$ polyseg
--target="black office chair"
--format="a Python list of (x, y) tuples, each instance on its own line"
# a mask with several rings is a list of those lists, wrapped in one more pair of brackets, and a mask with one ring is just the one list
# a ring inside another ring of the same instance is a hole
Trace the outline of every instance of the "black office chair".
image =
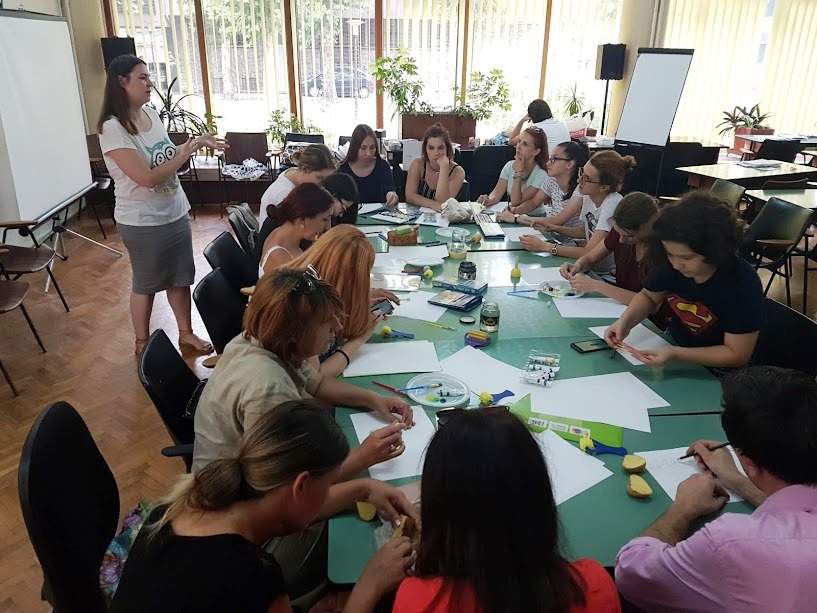
[(470, 185), (468, 181), (464, 180), (462, 185), (457, 195), (456, 200), (459, 202), (470, 202)]
[(193, 373), (166, 334), (162, 329), (158, 329), (150, 336), (140, 356), (137, 369), (140, 381), (151, 399), (175, 445), (163, 448), (161, 452), (165, 457), (182, 457), (189, 473), (192, 460), (194, 436), (193, 415), (207, 379), (201, 380)]
[(792, 190), (809, 189), (809, 178), (803, 178), (801, 179), (793, 180), (789, 181), (773, 180), (766, 181), (761, 189), (765, 190)]
[(316, 143), (325, 144), (324, 134), (316, 134), (294, 133), (286, 132), (284, 141), (285, 145), (292, 142), (311, 143)]
[(254, 215), (250, 214), (255, 223), (252, 223), (243, 208), (239, 210), (235, 209), (228, 214), (228, 219), (236, 239), (241, 248), (252, 260), (254, 257), (256, 243), (259, 235), (259, 226)]
[(58, 613), (105, 613), (107, 607), (99, 585), (100, 566), (107, 547), (116, 533), (120, 507), (118, 488), (113, 475), (82, 418), (70, 404), (60, 401), (47, 406), (35, 421), (24, 444), (18, 471), (18, 488), (21, 507), (28, 534), (44, 574), (43, 596)]
[(237, 292), (242, 288), (255, 285), (258, 279), (258, 270), (252, 259), (239, 245), (229, 232), (224, 231), (204, 248), (204, 256), (213, 269), (219, 268)]
[(676, 170), (677, 168), (696, 165), (701, 154), (702, 146), (700, 142), (669, 142), (665, 148), (662, 161), (657, 193), (663, 196), (677, 196), (689, 190), (687, 173)]
[(817, 322), (780, 303), (765, 297), (763, 305), (763, 323), (752, 360), (753, 364), (783, 367), (798, 370), (817, 377), (817, 353), (814, 349), (817, 343)]
[(710, 195), (723, 201), (734, 209), (739, 211), (740, 204), (744, 196), (746, 189), (732, 182), (717, 178), (709, 190)]
[(338, 146), (340, 147), (347, 143), (351, 142), (351, 136), (339, 136), (338, 141)]
[(246, 299), (228, 280), (219, 267), (206, 275), (194, 289), (193, 298), (215, 349), (218, 354), (223, 353), (224, 347), (242, 331), (242, 323), (244, 312), (246, 308)]
[(761, 144), (760, 148), (755, 152), (748, 148), (741, 148), (742, 160), (749, 159), (758, 159), (775, 160), (785, 162), (793, 163), (801, 148), (800, 140), (789, 140), (773, 139), (767, 138)]
[(812, 210), (801, 207), (778, 198), (771, 198), (763, 207), (746, 232), (741, 243), (741, 254), (757, 269), (766, 269), (772, 273), (764, 291), (766, 296), (776, 275), (784, 276), (786, 285), (787, 305), (791, 306), (790, 282), (792, 253), (803, 238), (811, 222)]
[(508, 146), (481, 146), (474, 149), (470, 170), (467, 179), (471, 187), (471, 192), (476, 196), (490, 193), (493, 189), (505, 164), (513, 157), (515, 148)]

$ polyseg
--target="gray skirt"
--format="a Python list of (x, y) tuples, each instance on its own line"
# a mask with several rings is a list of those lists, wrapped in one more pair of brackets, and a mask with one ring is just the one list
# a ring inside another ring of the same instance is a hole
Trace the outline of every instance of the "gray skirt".
[(175, 287), (189, 287), (194, 283), (195, 269), (192, 248), (192, 237), (189, 217), (185, 216), (176, 221), (168, 224), (156, 226), (137, 226), (118, 224), (118, 230), (130, 257), (132, 272), (132, 289), (134, 293), (150, 295)]

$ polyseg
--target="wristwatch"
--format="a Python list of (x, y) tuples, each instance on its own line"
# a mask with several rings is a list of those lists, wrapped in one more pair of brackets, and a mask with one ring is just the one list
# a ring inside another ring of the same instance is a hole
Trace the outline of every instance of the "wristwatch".
[(554, 244), (550, 251), (550, 252), (553, 256), (557, 256), (558, 254), (558, 245), (556, 244)]
[(518, 218), (521, 216), (518, 214), (513, 214), (514, 223), (517, 224), (518, 224)]

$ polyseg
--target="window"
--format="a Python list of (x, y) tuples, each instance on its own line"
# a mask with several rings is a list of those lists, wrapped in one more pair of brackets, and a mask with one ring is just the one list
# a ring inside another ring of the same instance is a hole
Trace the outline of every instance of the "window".
[[(121, 0), (115, 0), (112, 6), (115, 29), (118, 36), (129, 36), (135, 38), (136, 54), (146, 62), (155, 88), (161, 92), (166, 92), (174, 78), (178, 79), (171, 90), (175, 97), (195, 93), (182, 102), (185, 107), (200, 116), (204, 114), (203, 88), (197, 42), (193, 0), (138, 0), (134, 2)], [(161, 107), (160, 98), (154, 94), (154, 105)]]
[(223, 116), (218, 121), (219, 132), (234, 131), (264, 131), (268, 126), (270, 113), (279, 108), (288, 108), (288, 86), (283, 21), (283, 0), (202, 0), (203, 20), (213, 108), (213, 114)]

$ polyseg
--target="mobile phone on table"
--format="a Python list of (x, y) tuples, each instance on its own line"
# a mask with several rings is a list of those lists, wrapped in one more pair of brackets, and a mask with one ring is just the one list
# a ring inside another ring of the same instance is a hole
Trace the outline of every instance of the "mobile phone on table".
[(570, 347), (581, 354), (589, 353), (597, 351), (610, 350), (610, 346), (603, 339), (595, 339), (570, 343)]
[(374, 313), (378, 311), (383, 315), (387, 315), (391, 314), (394, 310), (392, 303), (388, 299), (384, 299), (371, 307), (371, 312)]

